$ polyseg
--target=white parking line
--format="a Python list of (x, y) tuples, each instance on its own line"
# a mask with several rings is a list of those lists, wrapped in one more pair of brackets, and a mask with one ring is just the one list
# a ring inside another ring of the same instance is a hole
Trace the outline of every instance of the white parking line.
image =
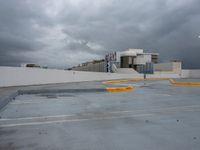
[(136, 114), (138, 115), (123, 116), (109, 117), (105, 117), (91, 118), (87, 119), (89, 118), (77, 119), (66, 119), (53, 121), (39, 122), (22, 123), (10, 124), (6, 124), (0, 125), (0, 127), (9, 127), (24, 126), (37, 125), (52, 124), (58, 123), (73, 122), (91, 121), (98, 120), (109, 120), (113, 119), (128, 118), (136, 117), (145, 116), (151, 116), (154, 114)]
[[(103, 116), (104, 117), (99, 116), (99, 117), (88, 118), (70, 119), (65, 118), (63, 119), (51, 121), (46, 120), (40, 121), (20, 123), (18, 123), (4, 124), (0, 125), (0, 127), (8, 127), (25, 126), (35, 125), (50, 124), (56, 123), (73, 122), (89, 121), (96, 120), (104, 120), (126, 118), (138, 117), (143, 116), (151, 116), (158, 112), (159, 111), (169, 111), (167, 110), (174, 111), (180, 111), (180, 109), (181, 107), (181, 110), (192, 111), (200, 111), (200, 109), (196, 110), (195, 108), (200, 108), (200, 105), (193, 105), (189, 106), (186, 106), (166, 108), (155, 109), (147, 110), (145, 111), (153, 111), (151, 112), (140, 114), (128, 114), (121, 116), (111, 116), (107, 117)], [(11, 121), (16, 120), (14, 121), (23, 120), (41, 119), (58, 118), (74, 116), (77, 116), (75, 115), (57, 115), (53, 116), (48, 116), (32, 117), (20, 118), (16, 118), (10, 119), (12, 118), (4, 119), (0, 119), (0, 121)], [(124, 114), (122, 113), (127, 113), (140, 112), (145, 110), (138, 110), (136, 111), (120, 111), (104, 113), (104, 115), (109, 114), (115, 113), (115, 114), (119, 113)], [(85, 114), (85, 117), (87, 117), (91, 115)], [(92, 114), (94, 113), (89, 113)]]
[(15, 121), (20, 120), (28, 120), (39, 119), (43, 119), (56, 118), (67, 117), (76, 116), (74, 115), (54, 115), (52, 116), (45, 116), (31, 117), (17, 118), (6, 118), (0, 119), (0, 123), (2, 121), (8, 121), (13, 120), (11, 121), (17, 120)]
[[(192, 110), (190, 111), (194, 110), (191, 108), (200, 108), (200, 105), (192, 105), (188, 106), (177, 106), (165, 108), (160, 108), (144, 109), (132, 110), (122, 111), (118, 111), (108, 112), (102, 113), (103, 115), (110, 114), (116, 114), (133, 113), (139, 113), (148, 111), (151, 112), (164, 111), (173, 110), (178, 111), (179, 109), (184, 110)], [(4, 118), (0, 119), (0, 123), (2, 121), (9, 121), (26, 120), (43, 119), (57, 118), (68, 117), (76, 116), (76, 114), (73, 114), (69, 115), (60, 115), (44, 116), (31, 117), (15, 118)], [(87, 116), (94, 114), (92, 113), (82, 113)]]
[(193, 108), (200, 108), (200, 105), (192, 105), (188, 106), (189, 105), (185, 106), (175, 106), (173, 107), (159, 108), (146, 109), (140, 110), (135, 110), (131, 111), (133, 110), (127, 111), (120, 111), (108, 112), (111, 113), (131, 113), (135, 112), (148, 111), (156, 111), (154, 112), (159, 111), (161, 111), (166, 110), (164, 111), (171, 110), (177, 110), (178, 112), (178, 109), (187, 110)]
[(50, 99), (52, 100), (49, 99), (47, 100), (43, 100), (29, 101), (21, 101), (23, 100), (19, 101), (18, 100), (16, 101), (11, 102), (8, 104), (14, 105), (29, 104), (35, 104), (46, 103), (47, 101), (50, 102), (48, 101), (53, 102), (62, 102), (71, 101), (69, 100), (75, 101), (72, 99), (59, 99), (61, 100), (57, 99)]

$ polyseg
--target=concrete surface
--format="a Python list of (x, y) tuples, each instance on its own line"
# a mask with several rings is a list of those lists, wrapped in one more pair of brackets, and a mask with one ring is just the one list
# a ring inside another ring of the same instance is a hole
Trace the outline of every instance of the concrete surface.
[(200, 69), (184, 69), (183, 71), (182, 69), (181, 76), (183, 78), (200, 78)]
[(0, 88), (0, 110), (9, 103), (12, 99), (18, 95), (17, 90), (19, 89), (16, 87), (9, 87), (7, 88)]
[(104, 86), (106, 85), (101, 84), (101, 81), (97, 81), (89, 82), (85, 81), (87, 82), (66, 83), (50, 84), (41, 85), (27, 86), (22, 86), (8, 87), (0, 88), (0, 110), (6, 105), (10, 102), (9, 101), (16, 97), (18, 94), (29, 93), (41, 93), (39, 92), (47, 93), (52, 92), (50, 93), (55, 93), (55, 92), (59, 93), (63, 91), (66, 92), (77, 92), (77, 91), (81, 92), (100, 91), (104, 91), (105, 88), (113, 85)]
[[(179, 149), (184, 150), (200, 150), (200, 88), (196, 87), (171, 86), (168, 81), (138, 81), (140, 82), (121, 83), (125, 85), (132, 85), (136, 87), (136, 91), (121, 93), (93, 92), (81, 93), (46, 93), (23, 95), (19, 96), (8, 104), (4, 110), (0, 112), (0, 149), (34, 149), (41, 150), (45, 149), (58, 150), (88, 150), (90, 149), (105, 150), (109, 149), (114, 150), (130, 150), (134, 149), (147, 150), (153, 150), (157, 149), (168, 150), (175, 150)], [(78, 85), (84, 87), (101, 87), (100, 82), (85, 82)], [(67, 84), (44, 87), (33, 87), (36, 88), (68, 88)], [(70, 87), (77, 87), (71, 83)]]
[(168, 62), (166, 63), (160, 63), (154, 64), (154, 71), (159, 72), (172, 72), (177, 74), (181, 74), (182, 67), (182, 63), (180, 62)]

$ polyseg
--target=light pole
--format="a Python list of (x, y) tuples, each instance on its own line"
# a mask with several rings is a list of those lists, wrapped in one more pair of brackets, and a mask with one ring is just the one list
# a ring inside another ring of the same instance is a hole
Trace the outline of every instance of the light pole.
[(144, 64), (144, 79), (146, 79), (146, 64)]

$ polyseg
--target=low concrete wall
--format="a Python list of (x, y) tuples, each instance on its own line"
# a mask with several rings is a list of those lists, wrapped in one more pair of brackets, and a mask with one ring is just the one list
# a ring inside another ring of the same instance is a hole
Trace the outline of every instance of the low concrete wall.
[(172, 73), (168, 72), (170, 73), (164, 72), (166, 73), (161, 73), (151, 74), (147, 74), (146, 77), (149, 78), (180, 78), (180, 74), (176, 74), (171, 72)]
[(0, 67), (0, 87), (14, 86), (29, 85), (47, 84), (56, 83), (74, 82), (89, 81), (108, 80), (113, 79), (132, 78), (136, 77), (134, 78), (142, 77), (142, 75), (125, 74), (111, 73), (88, 72), (80, 71), (69, 71), (65, 70), (47, 69), (33, 68), (13, 67)]
[(189, 70), (182, 70), (181, 75), (182, 78), (200, 78), (200, 69), (189, 69), (191, 70), (187, 69)]
[[(56, 83), (78, 82), (87, 81), (96, 81), (107, 80), (116, 79), (137, 78), (142, 78), (144, 74), (134, 74), (136, 73), (130, 74), (110, 73), (91, 72), (77, 71), (60, 70), (52, 69), (29, 68), (17, 67), (0, 67), (0, 87), (16, 86), (29, 85), (49, 84)], [(177, 74), (169, 73), (166, 74), (160, 73), (159, 74), (147, 75), (147, 77), (152, 78), (177, 78), (181, 77)]]
[(154, 71), (160, 72), (158, 71), (163, 72), (161, 71), (167, 72), (165, 71), (172, 72), (178, 74), (182, 73), (181, 72), (182, 67), (181, 62), (170, 62), (166, 63), (162, 63), (154, 64)]

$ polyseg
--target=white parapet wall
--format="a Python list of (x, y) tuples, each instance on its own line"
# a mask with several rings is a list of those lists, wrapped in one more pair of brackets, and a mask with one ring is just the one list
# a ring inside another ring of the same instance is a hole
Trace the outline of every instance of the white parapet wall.
[(138, 74), (139, 75), (128, 74), (108, 73), (93, 72), (75, 71), (62, 70), (52, 69), (29, 68), (20, 67), (0, 67), (0, 87), (14, 86), (31, 85), (47, 84), (56, 83), (78, 82), (87, 81), (92, 81), (105, 80), (116, 79), (131, 78), (135, 78), (142, 77), (142, 75)]
[[(87, 81), (97, 81), (106, 80), (117, 79), (138, 78), (142, 78), (144, 74), (128, 73), (129, 74), (121, 73), (105, 73), (95, 72), (75, 71), (62, 70), (52, 69), (45, 69), (35, 68), (15, 67), (0, 67), (0, 87), (16, 86), (31, 85), (49, 84), (58, 83), (78, 82)], [(169, 73), (166, 74), (160, 73), (159, 74), (147, 75), (147, 77), (152, 78), (177, 78), (181, 77), (177, 74)]]
[(183, 78), (200, 78), (200, 69), (188, 69), (186, 70), (185, 68), (183, 71), (182, 69), (181, 76)]

